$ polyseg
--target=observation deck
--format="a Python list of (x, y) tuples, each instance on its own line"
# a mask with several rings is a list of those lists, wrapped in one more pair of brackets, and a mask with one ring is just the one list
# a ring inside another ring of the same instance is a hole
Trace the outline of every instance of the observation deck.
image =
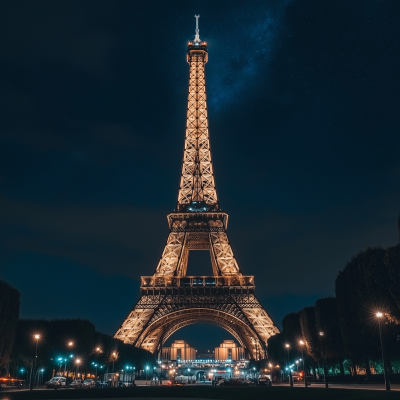
[(141, 276), (141, 291), (146, 293), (155, 292), (153, 293), (177, 294), (196, 293), (200, 294), (207, 293), (219, 294), (234, 293), (254, 293), (255, 286), (254, 283), (254, 276)]
[(191, 41), (189, 41), (188, 44), (188, 51), (193, 50), (202, 50), (207, 51), (207, 43), (204, 41), (197, 42)]
[(204, 54), (204, 62), (207, 63), (208, 59), (207, 43), (203, 41), (199, 42), (194, 42), (190, 41), (191, 42), (188, 42), (187, 59), (187, 63), (189, 60), (192, 54), (200, 53)]

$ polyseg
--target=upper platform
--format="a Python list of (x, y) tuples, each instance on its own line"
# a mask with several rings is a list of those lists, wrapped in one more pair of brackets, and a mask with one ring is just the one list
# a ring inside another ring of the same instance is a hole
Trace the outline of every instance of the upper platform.
[(204, 62), (207, 63), (208, 61), (208, 56), (207, 43), (203, 41), (200, 42), (190, 41), (188, 43), (187, 57), (187, 61), (189, 62), (192, 55), (198, 53), (202, 53), (205, 55)]
[(189, 212), (193, 213), (200, 212), (204, 213), (205, 212), (209, 212), (220, 211), (219, 207), (217, 203), (211, 204), (201, 200), (197, 201), (192, 200), (192, 201), (188, 203), (178, 204), (177, 207), (177, 211), (180, 212)]

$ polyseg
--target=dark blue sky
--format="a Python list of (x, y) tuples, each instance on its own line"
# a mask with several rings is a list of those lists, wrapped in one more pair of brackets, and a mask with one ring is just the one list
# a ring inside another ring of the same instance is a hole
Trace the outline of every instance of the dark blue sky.
[[(166, 215), (176, 204), (182, 156), (189, 70), (185, 59), (186, 41), (194, 37), (194, 14), (200, 14), (200, 37), (208, 42), (209, 57), (206, 72), (211, 142), (220, 206), (230, 214), (228, 234), (243, 273), (255, 276), (258, 297), (278, 324), (285, 314), (311, 304), (319, 297), (333, 294), (335, 275), (355, 253), (368, 245), (391, 245), (397, 242), (396, 220), (400, 203), (400, 26), (400, 3), (374, 0), (324, 1), (164, 1), (142, 2), (120, 1), (28, 1), (2, 0), (0, 6), (0, 276), (22, 292), (21, 316), (31, 318), (82, 317), (90, 319), (103, 332), (114, 333), (139, 296), (139, 276), (153, 274), (168, 234)], [(230, 336), (222, 330), (196, 326), (179, 331), (172, 338), (185, 338), (204, 351)], [(209, 255), (196, 252), (190, 255), (188, 274), (211, 274)]]

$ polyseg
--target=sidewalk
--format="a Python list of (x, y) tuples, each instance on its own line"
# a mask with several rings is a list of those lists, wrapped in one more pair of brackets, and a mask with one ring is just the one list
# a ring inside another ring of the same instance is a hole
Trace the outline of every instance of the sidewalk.
[[(385, 391), (385, 385), (382, 383), (369, 383), (365, 384), (353, 383), (328, 383), (328, 389), (347, 389), (370, 390), (381, 390)], [(313, 388), (325, 388), (325, 382), (312, 382), (308, 384), (308, 388), (312, 389)], [(397, 384), (391, 384), (391, 391), (400, 391), (400, 384), (396, 383)], [(281, 383), (279, 384), (274, 384), (273, 386), (289, 387), (289, 383)], [(304, 388), (304, 382), (300, 382), (299, 385), (296, 383), (294, 383), (293, 388), (299, 387)]]

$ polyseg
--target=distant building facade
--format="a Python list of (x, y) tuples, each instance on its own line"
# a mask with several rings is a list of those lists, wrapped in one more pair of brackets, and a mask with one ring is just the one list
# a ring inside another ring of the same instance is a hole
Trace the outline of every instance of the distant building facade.
[(230, 360), (235, 361), (244, 360), (245, 358), (245, 353), (244, 348), (240, 347), (237, 346), (234, 340), (224, 340), (224, 341), (220, 346), (215, 348), (215, 360)]
[(215, 357), (214, 350), (211, 354), (210, 352), (204, 353), (196, 353), (197, 357), (195, 357), (199, 360), (212, 360), (216, 359), (213, 357)]
[(191, 360), (196, 360), (196, 350), (192, 347), (184, 340), (175, 340), (171, 345), (171, 347), (163, 347), (162, 355), (164, 360), (178, 361)]

